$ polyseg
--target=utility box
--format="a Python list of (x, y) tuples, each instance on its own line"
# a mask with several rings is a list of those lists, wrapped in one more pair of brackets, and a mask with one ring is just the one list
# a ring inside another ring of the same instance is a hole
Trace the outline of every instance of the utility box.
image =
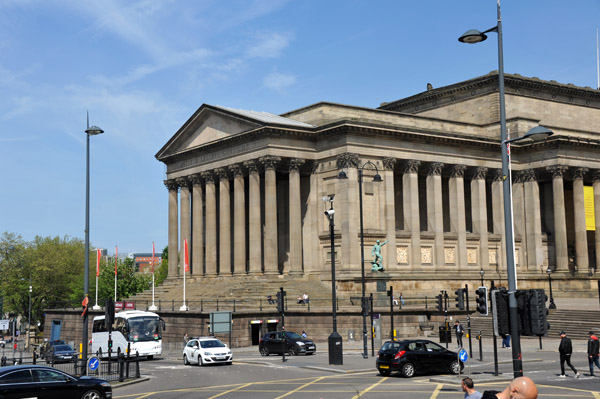
[(355, 339), (355, 330), (349, 330), (348, 333), (348, 340), (350, 341), (354, 341)]
[(375, 348), (380, 348), (382, 345), (382, 337), (381, 322), (380, 315), (378, 314), (374, 314), (373, 317), (372, 333), (373, 335), (373, 344)]
[(329, 360), (329, 365), (343, 365), (343, 358), (342, 337), (337, 332), (333, 332), (328, 338)]

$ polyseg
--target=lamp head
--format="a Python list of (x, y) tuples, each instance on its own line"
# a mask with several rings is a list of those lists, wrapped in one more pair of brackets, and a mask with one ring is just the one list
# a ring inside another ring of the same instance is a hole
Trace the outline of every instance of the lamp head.
[(479, 274), (480, 272), (481, 277), (483, 277), (485, 273), (485, 272), (481, 267)]
[(335, 210), (333, 209), (329, 209), (324, 212), (325, 215), (330, 219), (334, 216), (335, 212)]
[(374, 182), (378, 183), (383, 181), (381, 177), (377, 172), (373, 178), (373, 182)]
[(540, 141), (544, 140), (550, 136), (553, 135), (553, 131), (543, 126), (539, 125), (538, 125), (528, 131), (522, 138), (525, 139), (529, 139), (535, 141)]
[(104, 131), (100, 128), (96, 126), (90, 126), (84, 131), (89, 135), (96, 135), (104, 133)]
[(341, 170), (338, 175), (338, 179), (346, 179), (348, 178), (346, 172), (343, 170)]
[(470, 29), (458, 38), (459, 41), (465, 43), (472, 44), (481, 42), (487, 39), (487, 35), (484, 33), (478, 30), (474, 29)]

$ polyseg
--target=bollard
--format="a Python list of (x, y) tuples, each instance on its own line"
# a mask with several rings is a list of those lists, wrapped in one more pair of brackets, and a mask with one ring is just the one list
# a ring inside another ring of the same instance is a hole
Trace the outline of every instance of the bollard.
[(119, 371), (119, 382), (123, 382), (124, 380), (124, 358), (123, 354), (119, 353), (118, 357)]
[(125, 374), (125, 378), (128, 379), (129, 379), (129, 375), (130, 359), (130, 343), (128, 343), (127, 351), (125, 361), (126, 365)]
[(138, 378), (140, 378), (141, 377), (139, 365), (139, 352), (136, 351), (136, 373), (135, 377)]
[(479, 334), (478, 334), (477, 338), (479, 342), (479, 361), (483, 361), (482, 347), (482, 343), (481, 330), (479, 330)]
[(111, 355), (111, 349), (109, 346), (108, 351), (108, 375), (112, 374), (111, 373), (111, 362), (112, 364)]

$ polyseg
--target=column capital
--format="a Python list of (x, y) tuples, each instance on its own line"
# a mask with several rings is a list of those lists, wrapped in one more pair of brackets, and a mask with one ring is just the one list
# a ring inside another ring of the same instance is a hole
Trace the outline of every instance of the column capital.
[(494, 181), (503, 181), (503, 177), (502, 170), (500, 169), (492, 169), (492, 173), (491, 173), (493, 182)]
[(420, 161), (416, 160), (406, 160), (403, 164), (403, 172), (404, 174), (413, 173), (418, 173), (418, 169), (421, 163)]
[(528, 182), (537, 181), (537, 178), (536, 173), (534, 169), (528, 169), (524, 170), (519, 173), (521, 181), (524, 182)]
[(441, 176), (443, 168), (444, 168), (444, 163), (438, 162), (434, 162), (429, 165), (428, 174), (430, 176)]
[(239, 177), (244, 175), (244, 170), (242, 165), (240, 164), (234, 164), (228, 166), (229, 171), (231, 172), (234, 177)]
[(558, 178), (558, 177), (562, 178), (564, 173), (568, 170), (568, 166), (560, 165), (556, 165), (552, 166), (549, 166), (545, 169), (549, 172), (552, 173), (552, 177), (554, 178)]
[(276, 156), (264, 156), (259, 158), (259, 162), (260, 162), (264, 165), (265, 169), (275, 169), (276, 165), (281, 161), (281, 158)]
[(176, 181), (177, 180), (171, 179), (167, 179), (169, 180), (164, 180), (164, 184), (169, 191), (174, 190), (178, 190), (179, 186)]
[(600, 181), (600, 169), (595, 169), (593, 172), (593, 181)]
[(383, 163), (384, 170), (391, 170), (393, 171), (397, 160), (395, 159), (397, 158), (388, 157), (384, 157), (382, 160), (382, 165)]
[(583, 167), (579, 167), (581, 168), (576, 168), (573, 172), (573, 180), (579, 179), (583, 179), (585, 173), (586, 174), (589, 170), (590, 169)]
[(487, 175), (488, 169), (487, 167), (479, 167), (475, 168), (472, 179), (475, 180), (485, 179)]
[(189, 181), (187, 177), (180, 177), (176, 179), (177, 184), (182, 188), (189, 188), (190, 181)]
[(305, 163), (305, 159), (295, 158), (293, 158), (289, 160), (289, 171), (299, 171), (299, 168)]
[(247, 168), (249, 173), (250, 174), (259, 172), (258, 168), (258, 164), (257, 161), (253, 160), (249, 160), (251, 161), (247, 161), (243, 162), (243, 166)]
[(464, 178), (464, 173), (466, 169), (466, 165), (453, 165), (451, 168), (451, 178)]
[(311, 174), (313, 174), (317, 172), (320, 165), (320, 162), (316, 161), (312, 160), (314, 161), (310, 161), (310, 166)]
[(360, 161), (358, 154), (352, 153), (342, 153), (337, 156), (337, 167), (338, 169), (343, 168), (358, 168)]
[(217, 176), (218, 176), (220, 180), (227, 180), (229, 179), (229, 175), (226, 168), (216, 168), (214, 171)]
[(200, 175), (198, 174), (193, 174), (195, 175), (191, 175), (189, 178), (190, 181), (193, 186), (197, 186), (202, 184), (202, 179)]
[(214, 176), (212, 172), (210, 171), (204, 171), (200, 173), (200, 175), (204, 181), (208, 184), (214, 184)]

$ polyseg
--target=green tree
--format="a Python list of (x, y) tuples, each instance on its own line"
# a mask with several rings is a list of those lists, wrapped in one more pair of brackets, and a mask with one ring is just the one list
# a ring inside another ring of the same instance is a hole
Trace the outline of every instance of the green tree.
[[(117, 261), (117, 300), (122, 300), (134, 295), (146, 289), (150, 288), (151, 284), (151, 275), (136, 273), (134, 269), (134, 261), (130, 258), (126, 258), (124, 262)], [(98, 284), (98, 292), (99, 304), (103, 305), (107, 299), (114, 299), (115, 295), (115, 266), (114, 260), (107, 263), (101, 260), (100, 274)]]

